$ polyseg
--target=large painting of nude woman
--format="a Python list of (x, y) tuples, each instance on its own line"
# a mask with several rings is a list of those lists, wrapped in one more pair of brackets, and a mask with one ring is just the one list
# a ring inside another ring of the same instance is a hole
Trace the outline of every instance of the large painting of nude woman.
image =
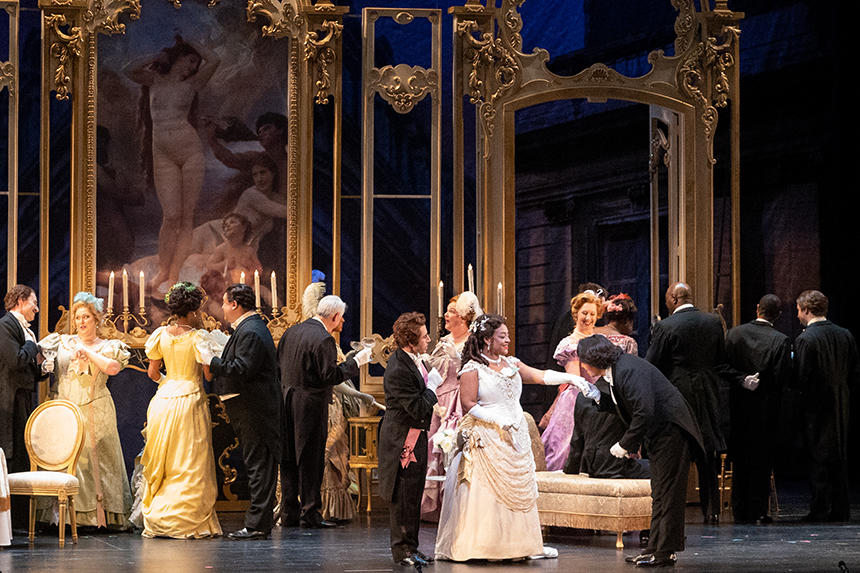
[(274, 271), (283, 290), (285, 262), (287, 106), (286, 99), (288, 40), (262, 37), (259, 24), (247, 22), (243, 7), (187, 2), (178, 10), (169, 3), (148, 5), (140, 20), (128, 23), (126, 35), (99, 38), (97, 157), (97, 291), (106, 294), (110, 271), (115, 271), (114, 313), (122, 310), (121, 270), (128, 271), (130, 307), (138, 309), (141, 288), (151, 331), (168, 313), (162, 296), (174, 283), (185, 280), (200, 285), (210, 294), (208, 313), (220, 318), (218, 303), (225, 286), (242, 279), (252, 285), (255, 271), (261, 275), (261, 306), (271, 304), (270, 275)]

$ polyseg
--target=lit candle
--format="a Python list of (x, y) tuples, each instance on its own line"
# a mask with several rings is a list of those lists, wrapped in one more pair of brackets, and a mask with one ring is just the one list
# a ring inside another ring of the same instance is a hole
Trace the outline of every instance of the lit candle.
[(254, 275), (254, 279), (255, 301), (255, 305), (258, 310), (261, 306), (260, 293), (260, 278), (259, 271), (255, 268)]
[(438, 299), (438, 315), (441, 316), (443, 315), (443, 290), (444, 286), (443, 281), (440, 281), (438, 285), (437, 295)]
[(468, 286), (468, 290), (474, 293), (475, 292), (474, 279), (474, 273), (473, 268), (471, 262), (468, 266), (467, 271)]
[(241, 284), (245, 284), (245, 273), (243, 270), (240, 275), (239, 283)]
[(108, 293), (108, 300), (107, 304), (108, 308), (108, 312), (112, 314), (113, 310), (114, 293), (115, 283), (115, 272), (111, 271), (109, 276)]
[(275, 271), (272, 271), (271, 276), (271, 300), (272, 308), (274, 309), (278, 308), (277, 303), (277, 289), (276, 276)]
[(128, 276), (127, 269), (123, 268), (122, 278), (123, 284), (123, 296), (122, 303), (124, 308), (128, 307)]
[(145, 309), (145, 275), (143, 269), (139, 273), (140, 288), (139, 291), (139, 305), (140, 309)]
[(503, 292), (503, 287), (502, 282), (499, 282), (497, 288), (497, 311), (499, 315), (504, 315)]

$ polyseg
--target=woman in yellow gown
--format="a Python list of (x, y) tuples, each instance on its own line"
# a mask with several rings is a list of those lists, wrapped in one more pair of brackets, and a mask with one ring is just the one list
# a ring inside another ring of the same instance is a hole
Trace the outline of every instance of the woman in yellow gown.
[[(102, 318), (103, 301), (88, 292), (79, 292), (75, 296), (70, 310), (76, 333), (71, 335), (52, 333), (39, 343), (46, 360), (46, 370), (53, 370), (57, 377), (57, 397), (71, 401), (79, 406), (83, 415), (86, 433), (76, 472), (81, 486), (75, 498), (77, 526), (107, 527), (126, 530), (131, 506), (131, 494), (118, 431), (114, 402), (106, 384), (108, 377), (116, 374), (127, 365), (130, 354), (125, 344), (117, 340), (105, 340), (98, 337), (97, 331)], [(40, 504), (40, 521), (56, 523), (58, 518), (53, 508)]]
[[(198, 364), (197, 344), (205, 339), (207, 331), (196, 328), (200, 323), (198, 312), (204, 298), (204, 291), (190, 283), (180, 282), (172, 286), (165, 297), (174, 319), (170, 323), (155, 330), (146, 342), (145, 349), (150, 362), (148, 370), (149, 377), (160, 385), (147, 410), (146, 442), (141, 459), (144, 480), (141, 507), (144, 524), (143, 537), (196, 538), (221, 535), (221, 528), (214, 508), (217, 492), (208, 401), (202, 385), (201, 372), (209, 379), (208, 367)], [(160, 374), (162, 363), (166, 368), (166, 377)]]

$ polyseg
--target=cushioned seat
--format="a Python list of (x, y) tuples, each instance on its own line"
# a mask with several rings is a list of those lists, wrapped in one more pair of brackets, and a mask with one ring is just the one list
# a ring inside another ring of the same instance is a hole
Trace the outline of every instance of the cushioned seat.
[(617, 533), (616, 548), (623, 548), (622, 535), (624, 531), (649, 529), (651, 514), (650, 479), (606, 479), (592, 478), (582, 474), (576, 475), (544, 471), (536, 473), (539, 494), (538, 507), (541, 525), (613, 531)]
[(29, 417), (25, 430), (25, 443), (30, 460), (31, 471), (8, 474), (9, 491), (13, 495), (28, 495), (30, 499), (29, 524), (29, 541), (33, 542), (35, 535), (35, 496), (48, 496), (57, 498), (59, 509), (59, 546), (64, 547), (67, 508), (73, 543), (78, 543), (74, 497), (79, 491), (79, 481), (76, 475), (76, 465), (81, 452), (84, 436), (83, 418), (79, 408), (69, 400), (50, 400), (39, 405)]
[(10, 488), (15, 489), (17, 493), (25, 489), (30, 489), (36, 491), (43, 490), (48, 487), (54, 490), (58, 488), (64, 488), (67, 493), (72, 494), (77, 493), (79, 486), (79, 481), (76, 476), (57, 472), (33, 471), (13, 473), (9, 475), (9, 482)]

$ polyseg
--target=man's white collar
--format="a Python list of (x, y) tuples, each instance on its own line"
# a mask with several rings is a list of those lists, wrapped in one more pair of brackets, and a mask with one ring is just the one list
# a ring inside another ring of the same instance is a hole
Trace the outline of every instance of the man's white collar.
[(674, 314), (684, 309), (688, 308), (692, 308), (695, 306), (691, 303), (685, 303), (676, 307), (672, 314)]
[(254, 310), (249, 310), (236, 319), (235, 321), (231, 323), (231, 327), (235, 330), (239, 325), (243, 321), (257, 312)]

